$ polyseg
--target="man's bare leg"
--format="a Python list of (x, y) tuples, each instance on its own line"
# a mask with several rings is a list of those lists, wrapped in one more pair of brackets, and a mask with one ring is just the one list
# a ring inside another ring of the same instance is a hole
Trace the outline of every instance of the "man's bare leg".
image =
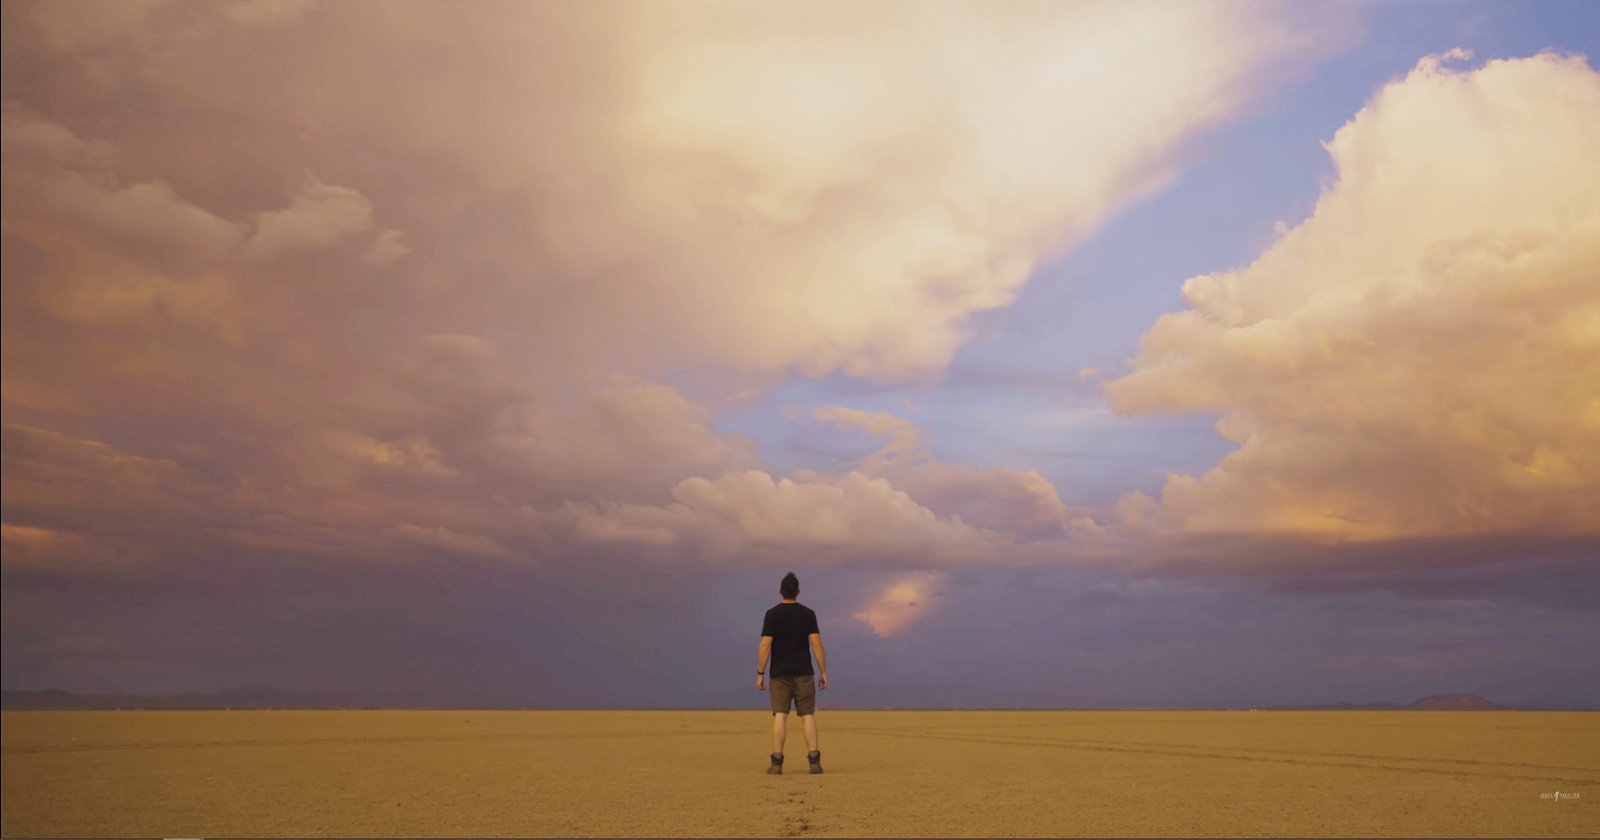
[(803, 727), (804, 738), (809, 752), (815, 753), (819, 750), (818, 743), (818, 735), (815, 714), (801, 716)]
[[(772, 754), (777, 755), (783, 754), (786, 737), (786, 729), (787, 713), (775, 713), (773, 728), (773, 745)], [(814, 727), (808, 724), (809, 730), (814, 733)]]

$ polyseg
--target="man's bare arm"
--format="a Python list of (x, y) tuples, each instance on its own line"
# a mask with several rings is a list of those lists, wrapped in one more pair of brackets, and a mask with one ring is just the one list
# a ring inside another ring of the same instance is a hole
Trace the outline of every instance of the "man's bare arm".
[(824, 647), (819, 633), (811, 633), (809, 637), (812, 652), (815, 658), (819, 675), (819, 687), (825, 688), (828, 681)]
[(772, 636), (762, 636), (758, 649), (758, 674), (763, 674), (766, 670), (770, 655), (773, 638)]

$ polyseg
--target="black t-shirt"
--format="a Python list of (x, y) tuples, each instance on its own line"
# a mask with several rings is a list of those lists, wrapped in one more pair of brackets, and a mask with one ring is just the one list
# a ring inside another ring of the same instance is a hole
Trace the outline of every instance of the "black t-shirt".
[(781, 603), (766, 611), (761, 636), (772, 636), (770, 676), (775, 677), (801, 676), (814, 674), (809, 648), (809, 635), (819, 632), (816, 614), (813, 610), (798, 603)]

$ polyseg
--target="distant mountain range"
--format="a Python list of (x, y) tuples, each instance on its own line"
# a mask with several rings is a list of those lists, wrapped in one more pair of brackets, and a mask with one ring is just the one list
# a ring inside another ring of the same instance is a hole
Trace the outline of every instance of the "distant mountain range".
[[(161, 695), (101, 694), (77, 694), (58, 689), (0, 692), (0, 707), (7, 710), (46, 709), (328, 709), (334, 708), (427, 707), (433, 704), (400, 700), (385, 702), (367, 698), (362, 700), (288, 690), (266, 686), (243, 686), (215, 692)], [(1550, 702), (1534, 705), (1510, 706), (1501, 705), (1474, 694), (1444, 694), (1425, 697), (1408, 704), (1384, 702), (1362, 703), (1343, 702), (1319, 705), (1259, 707), (1273, 710), (1432, 711), (1555, 710), (1592, 710), (1597, 706), (1574, 698), (1551, 698)], [(484, 707), (517, 708), (516, 704), (485, 704)]]
[(194, 709), (241, 708), (326, 708), (342, 705), (316, 695), (264, 686), (243, 686), (215, 692), (161, 695), (103, 694), (77, 694), (58, 689), (38, 691), (5, 691), (0, 694), (0, 709)]
[(1409, 704), (1399, 704), (1387, 702), (1365, 703), (1354, 703), (1346, 702), (1293, 707), (1289, 708), (1312, 710), (1381, 710), (1402, 711), (1406, 710), (1425, 711), (1487, 711), (1517, 708), (1498, 704), (1488, 700), (1477, 694), (1444, 694), (1424, 697)]

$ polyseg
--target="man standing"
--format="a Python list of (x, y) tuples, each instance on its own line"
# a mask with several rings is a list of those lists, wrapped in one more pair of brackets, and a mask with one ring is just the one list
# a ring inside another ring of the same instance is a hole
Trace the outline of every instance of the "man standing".
[[(767, 772), (774, 775), (782, 774), (787, 720), (791, 702), (802, 720), (811, 774), (822, 773), (815, 716), (815, 691), (828, 686), (825, 656), (815, 612), (796, 601), (799, 593), (798, 577), (791, 571), (782, 580), (780, 586), (781, 603), (766, 611), (758, 653), (757, 690), (765, 690), (764, 677), (770, 655), (772, 681), (771, 706), (774, 716), (772, 762)], [(816, 671), (812, 666), (810, 652), (816, 655)]]

